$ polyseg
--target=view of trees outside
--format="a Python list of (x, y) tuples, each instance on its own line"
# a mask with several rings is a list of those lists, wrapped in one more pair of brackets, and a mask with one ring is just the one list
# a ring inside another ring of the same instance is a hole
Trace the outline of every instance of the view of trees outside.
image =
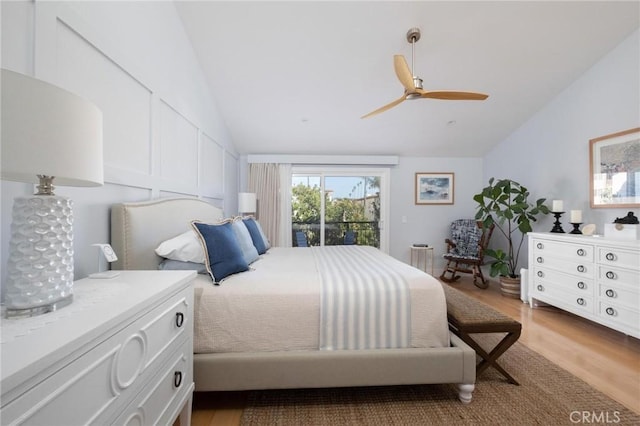
[[(378, 222), (380, 218), (380, 178), (375, 176), (365, 177), (326, 176), (324, 184), (325, 188), (324, 196), (325, 204), (324, 214), (325, 222), (325, 245), (342, 245), (349, 242), (349, 234), (353, 235), (354, 244), (379, 247), (380, 239)], [(296, 232), (303, 232), (308, 245), (313, 246), (321, 245), (321, 196), (320, 177), (316, 176), (303, 177), (295, 175), (292, 188), (292, 231), (296, 242)], [(339, 192), (331, 188), (340, 188)]]

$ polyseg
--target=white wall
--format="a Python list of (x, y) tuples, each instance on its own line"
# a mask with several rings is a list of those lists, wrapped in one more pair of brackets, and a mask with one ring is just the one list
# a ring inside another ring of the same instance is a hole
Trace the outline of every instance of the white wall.
[[(637, 30), (512, 134), (484, 157), (484, 182), (491, 177), (514, 179), (529, 188), (533, 199), (547, 198), (550, 204), (553, 199), (564, 199), (564, 209), (568, 212), (573, 209), (583, 210), (583, 222), (596, 224), (598, 233), (603, 233), (604, 223), (610, 223), (617, 217), (625, 216), (630, 209), (591, 209), (589, 198), (589, 140), (598, 137), (640, 126), (640, 30)], [(549, 215), (539, 222), (534, 231), (548, 232), (552, 227), (553, 218)], [(572, 229), (568, 223), (568, 216), (563, 216), (563, 227), (566, 232)], [(526, 264), (526, 248), (521, 257), (521, 265)]]
[[(425, 243), (434, 247), (435, 275), (442, 273), (443, 261), (442, 256), (446, 248), (444, 240), (449, 237), (449, 226), (453, 220), (463, 218), (473, 218), (475, 214), (475, 204), (472, 197), (482, 189), (482, 158), (438, 158), (416, 157), (400, 157), (399, 164), (391, 169), (391, 204), (389, 225), (390, 255), (407, 263), (410, 261), (410, 246), (415, 243)], [(454, 172), (454, 205), (415, 205), (414, 192), (415, 172)]]
[[(72, 198), (75, 205), (75, 278), (81, 278), (97, 269), (97, 252), (90, 244), (109, 241), (109, 205), (119, 202), (143, 200), (160, 197), (197, 196), (223, 208), (229, 214), (235, 213), (238, 184), (238, 155), (213, 99), (172, 2), (2, 2), (2, 67), (48, 81), (95, 102), (104, 114), (104, 142), (105, 186), (98, 188), (59, 187), (55, 193)], [(6, 266), (13, 197), (32, 194), (32, 185), (2, 181), (2, 266)]]

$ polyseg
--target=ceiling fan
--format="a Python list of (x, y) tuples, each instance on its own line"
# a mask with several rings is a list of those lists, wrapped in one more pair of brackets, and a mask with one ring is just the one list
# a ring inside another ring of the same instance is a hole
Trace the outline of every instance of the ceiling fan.
[(361, 117), (366, 118), (379, 114), (396, 106), (406, 100), (410, 100), (420, 98), (425, 98), (445, 100), (484, 100), (489, 96), (485, 94), (473, 92), (442, 90), (434, 91), (424, 90), (422, 84), (423, 80), (415, 75), (413, 72), (415, 44), (420, 38), (420, 28), (410, 28), (406, 35), (407, 40), (412, 46), (412, 66), (410, 70), (405, 58), (401, 55), (394, 55), (394, 66), (396, 74), (401, 83), (405, 88), (403, 96), (392, 102)]

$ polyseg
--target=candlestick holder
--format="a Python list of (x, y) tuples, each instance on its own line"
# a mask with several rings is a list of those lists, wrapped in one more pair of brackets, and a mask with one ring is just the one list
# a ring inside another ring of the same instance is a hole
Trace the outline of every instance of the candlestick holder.
[(579, 226), (583, 223), (573, 223), (572, 221), (571, 226), (572, 224), (574, 229), (569, 233), (572, 234), (581, 234), (583, 233), (579, 230)]
[(554, 215), (555, 219), (554, 225), (551, 231), (549, 232), (556, 233), (565, 233), (565, 232), (562, 228), (560, 220), (560, 218), (564, 212), (550, 212)]

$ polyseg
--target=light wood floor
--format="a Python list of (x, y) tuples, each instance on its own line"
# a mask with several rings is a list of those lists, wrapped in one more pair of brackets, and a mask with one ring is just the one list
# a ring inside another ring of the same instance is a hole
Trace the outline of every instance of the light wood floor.
[[(469, 276), (463, 276), (461, 280), (452, 286), (465, 292), (521, 322), (523, 326), (520, 342), (562, 367), (600, 391), (640, 414), (640, 340), (628, 336), (552, 307), (540, 307), (533, 309), (519, 300), (503, 297), (500, 292), (498, 282), (492, 281), (488, 290), (477, 289), (473, 284)], [(194, 399), (192, 426), (234, 426), (239, 425), (246, 399), (247, 392), (213, 392), (209, 393), (196, 393)]]

